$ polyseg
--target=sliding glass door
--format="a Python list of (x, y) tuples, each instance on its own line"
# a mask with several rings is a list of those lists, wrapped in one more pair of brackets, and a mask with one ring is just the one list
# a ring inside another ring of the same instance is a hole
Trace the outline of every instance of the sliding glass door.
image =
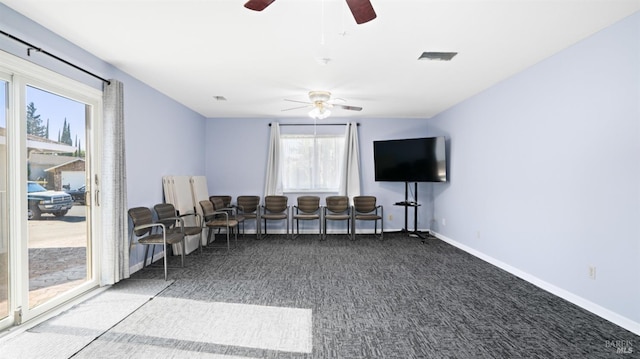
[(86, 134), (87, 113), (85, 109), (88, 105), (33, 86), (27, 85), (26, 90), (27, 111), (24, 125), (27, 129), (27, 141), (24, 150), (27, 154), (27, 194), (28, 246), (29, 308), (32, 309), (55, 298), (61, 294), (76, 288), (91, 279), (92, 275), (89, 265), (91, 256), (90, 233), (86, 197), (88, 181), (86, 167), (87, 163)]
[(4, 110), (0, 120), (0, 329), (20, 324), (53, 309), (98, 285), (98, 254), (99, 208), (92, 199), (99, 188), (90, 179), (99, 177), (99, 158), (100, 148), (95, 129), (102, 112), (101, 92), (8, 55), (0, 53), (0, 64), (9, 65), (7, 73), (0, 72), (0, 104)]

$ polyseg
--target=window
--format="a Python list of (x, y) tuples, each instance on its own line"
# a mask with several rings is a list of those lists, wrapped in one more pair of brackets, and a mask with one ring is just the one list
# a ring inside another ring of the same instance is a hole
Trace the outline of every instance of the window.
[(282, 163), (282, 179), (284, 192), (337, 192), (339, 187), (340, 171), (342, 166), (344, 146), (344, 135), (281, 135)]

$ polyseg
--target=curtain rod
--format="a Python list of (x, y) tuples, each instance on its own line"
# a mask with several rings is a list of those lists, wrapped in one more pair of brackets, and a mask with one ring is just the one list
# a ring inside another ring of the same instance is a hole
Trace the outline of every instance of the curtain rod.
[[(297, 124), (280, 124), (280, 126), (342, 126), (350, 124), (351, 123), (321, 123), (317, 124), (311, 123), (299, 123)], [(268, 126), (271, 127), (272, 123), (269, 123)], [(356, 123), (356, 127), (357, 126), (361, 125), (358, 123)]]
[(0, 29), (0, 33), (1, 33), (11, 39), (29, 47), (27, 50), (27, 55), (31, 57), (31, 51), (34, 50), (37, 52), (40, 52), (51, 57), (72, 67), (94, 77), (110, 85), (110, 81), (92, 73), (82, 68), (59, 57), (33, 45), (23, 40), (5, 32)]

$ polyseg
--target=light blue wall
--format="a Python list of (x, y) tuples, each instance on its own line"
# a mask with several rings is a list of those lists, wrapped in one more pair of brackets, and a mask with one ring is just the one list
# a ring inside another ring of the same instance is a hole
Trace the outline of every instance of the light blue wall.
[[(637, 329), (640, 318), (640, 13), (619, 23), (534, 66), (436, 117), (432, 124), (451, 136), (450, 183), (437, 190), (435, 205), (437, 224), (434, 229), (444, 236), (635, 322)], [(596, 266), (596, 280), (589, 279), (588, 266)]]
[[(125, 100), (125, 119), (128, 207), (143, 206), (151, 207), (155, 204), (163, 202), (162, 176), (187, 174), (196, 175), (204, 175), (205, 153), (201, 150), (205, 147), (204, 136), (205, 121), (204, 117), (188, 109), (145, 84), (92, 55), (12, 10), (0, 3), (0, 26), (2, 30), (88, 70), (104, 78), (114, 78), (124, 83)], [(0, 34), (0, 50), (25, 58), (42, 66), (99, 89), (103, 82), (42, 54), (32, 53), (31, 57), (26, 57), (26, 47)], [(142, 261), (142, 251), (137, 249), (131, 255), (131, 264), (135, 265)]]

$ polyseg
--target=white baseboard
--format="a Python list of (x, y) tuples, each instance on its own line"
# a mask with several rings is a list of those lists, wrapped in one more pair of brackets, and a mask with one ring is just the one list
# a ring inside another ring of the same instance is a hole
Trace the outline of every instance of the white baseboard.
[(634, 321), (566, 290), (551, 284), (523, 271), (458, 242), (441, 234), (435, 232), (431, 232), (435, 237), (464, 251), (480, 259), (506, 271), (546, 291), (570, 302), (596, 315), (636, 334), (640, 336), (640, 323)]

